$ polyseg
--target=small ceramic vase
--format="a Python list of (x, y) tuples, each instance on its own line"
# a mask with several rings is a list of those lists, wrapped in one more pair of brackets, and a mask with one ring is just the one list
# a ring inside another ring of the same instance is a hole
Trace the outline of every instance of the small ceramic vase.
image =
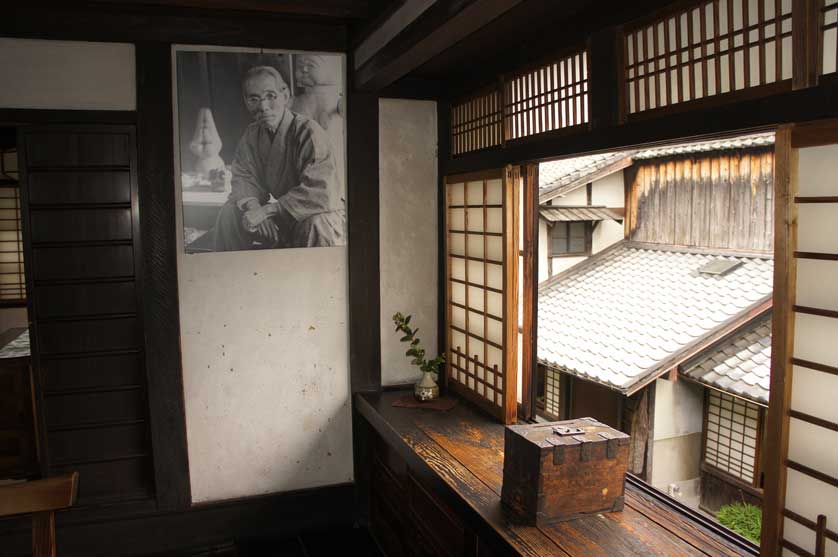
[(419, 381), (415, 384), (414, 391), (416, 399), (422, 402), (426, 402), (434, 400), (439, 397), (439, 388), (433, 378), (433, 374), (430, 372), (423, 372), (422, 376)]

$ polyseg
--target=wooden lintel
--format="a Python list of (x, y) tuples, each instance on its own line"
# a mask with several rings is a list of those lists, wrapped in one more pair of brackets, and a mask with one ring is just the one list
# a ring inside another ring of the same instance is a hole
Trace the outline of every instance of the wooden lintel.
[(404, 29), (357, 70), (354, 84), (359, 90), (376, 91), (383, 89), (409, 73), (522, 2), (522, 0), (472, 0), (468, 1), (440, 0)]
[(52, 477), (40, 480), (28, 481), (0, 487), (0, 517), (22, 514), (47, 512), (67, 508), (73, 505), (76, 498), (78, 482), (78, 472), (73, 472), (60, 476)]

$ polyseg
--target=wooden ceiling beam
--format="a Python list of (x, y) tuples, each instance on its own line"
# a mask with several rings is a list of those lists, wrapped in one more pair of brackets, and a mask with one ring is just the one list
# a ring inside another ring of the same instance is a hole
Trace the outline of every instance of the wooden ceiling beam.
[(286, 15), (306, 17), (321, 17), (350, 20), (374, 18), (378, 13), (381, 2), (373, 0), (319, 0), (315, 2), (308, 0), (94, 0), (88, 4), (130, 7), (144, 6), (148, 7), (179, 8), (196, 8), (204, 10), (210, 10), (248, 12), (260, 12), (275, 15)]
[(524, 0), (439, 0), (431, 7), (404, 29), (357, 70), (355, 76), (355, 87), (361, 90), (377, 91), (394, 83), (445, 50), (452, 47), (460, 41), (522, 2)]

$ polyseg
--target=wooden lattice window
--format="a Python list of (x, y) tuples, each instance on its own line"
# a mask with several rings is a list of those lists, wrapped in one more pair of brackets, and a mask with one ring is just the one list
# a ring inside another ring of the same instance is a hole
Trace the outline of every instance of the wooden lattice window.
[(22, 233), (20, 192), (18, 180), (17, 154), (15, 149), (0, 151), (0, 305), (25, 305), (26, 295)]
[(560, 416), (561, 373), (554, 369), (544, 367), (544, 395), (543, 406), (544, 412), (550, 419), (559, 420)]
[(742, 480), (751, 486), (758, 486), (757, 466), (761, 425), (761, 406), (727, 394), (707, 389), (704, 430), (704, 463)]
[(451, 111), (451, 150), (453, 155), (500, 145), (502, 140), (501, 104), (500, 93), (496, 88), (453, 105)]
[(625, 94), (626, 110), (629, 115), (730, 93), (740, 93), (731, 97), (754, 94), (754, 88), (770, 85), (774, 88), (791, 88), (792, 68), (792, 0), (704, 0), (689, 8), (627, 30), (624, 37), (625, 69)]
[(446, 177), (446, 239), (446, 379), (448, 388), (471, 401), (506, 423), (515, 422), (517, 410), (517, 361), (518, 233), (518, 211), (520, 174), (517, 167), (477, 174)]
[(588, 95), (588, 52), (583, 50), (563, 57), (555, 61), (506, 79), (504, 83), (504, 132), (506, 140), (512, 140), (546, 132), (587, 124), (589, 120)]
[(822, 41), (821, 45), (822, 61), (821, 73), (824, 74), (834, 73), (838, 71), (838, 0), (824, 0), (822, 26)]

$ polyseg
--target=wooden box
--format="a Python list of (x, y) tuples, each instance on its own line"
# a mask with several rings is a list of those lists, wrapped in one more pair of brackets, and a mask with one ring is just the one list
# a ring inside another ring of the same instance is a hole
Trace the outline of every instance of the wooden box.
[(586, 514), (622, 510), (625, 475), (627, 470), (629, 450), (629, 436), (591, 418), (583, 418), (567, 421), (507, 426), (505, 430), (505, 449), (502, 494), (502, 501), (528, 524), (539, 525), (575, 518)]

